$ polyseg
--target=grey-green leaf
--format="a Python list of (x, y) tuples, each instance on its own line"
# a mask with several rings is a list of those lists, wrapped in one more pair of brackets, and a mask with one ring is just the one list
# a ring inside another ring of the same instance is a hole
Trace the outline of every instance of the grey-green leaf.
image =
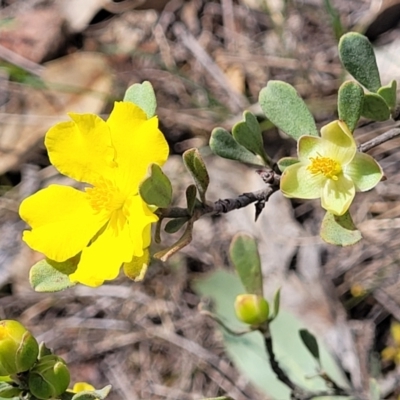
[(264, 149), (262, 133), (259, 123), (255, 115), (249, 111), (245, 111), (243, 115), (244, 116), (244, 120), (237, 123), (232, 129), (232, 135), (237, 142), (250, 151), (255, 154), (259, 155), (264, 161), (266, 165), (271, 165), (271, 161)]
[(262, 278), (261, 267), (261, 263), (256, 240), (252, 237), (242, 233), (235, 235), (231, 243), (229, 251), (230, 257), (247, 293), (263, 296)]
[(143, 181), (139, 186), (139, 192), (141, 196), (146, 203), (150, 205), (154, 205), (158, 207), (163, 208), (168, 207), (171, 202), (172, 198), (172, 186), (170, 181), (166, 175), (163, 172), (160, 166), (156, 164), (152, 164), (150, 168), (150, 176)]
[(356, 243), (362, 239), (361, 233), (356, 227), (348, 210), (344, 215), (340, 216), (336, 216), (329, 212), (326, 213), (321, 225), (320, 234), (323, 240), (329, 243), (334, 245), (345, 246), (352, 245)]
[(188, 222), (189, 218), (187, 217), (183, 217), (181, 218), (176, 218), (169, 221), (165, 226), (164, 230), (168, 233), (173, 234), (171, 233), (175, 233), (180, 229), (181, 229), (184, 224)]
[(377, 92), (381, 85), (379, 73), (373, 48), (368, 39), (364, 36), (355, 32), (349, 32), (341, 37), (339, 44), (339, 55), (343, 65), (348, 72), (361, 84), (371, 92)]
[(372, 93), (368, 93), (370, 94), (365, 94), (362, 113), (363, 117), (376, 121), (387, 121), (390, 117), (390, 110), (388, 105), (384, 99), (378, 94)]
[(185, 195), (186, 195), (186, 199), (187, 207), (189, 215), (193, 215), (197, 199), (196, 197), (197, 193), (197, 190), (195, 185), (189, 185), (186, 190)]
[(288, 167), (299, 162), (300, 161), (296, 158), (290, 157), (285, 157), (281, 159), (280, 159), (277, 164), (280, 171), (282, 172)]
[(265, 166), (264, 161), (259, 157), (255, 155), (237, 142), (232, 136), (229, 132), (222, 128), (218, 127), (213, 130), (211, 136), (209, 144), (212, 151), (217, 155), (221, 157), (241, 162), (258, 166)]
[(317, 341), (314, 335), (313, 335), (306, 329), (301, 329), (299, 332), (301, 339), (306, 347), (310, 352), (315, 359), (320, 363), (320, 360), (319, 349)]
[(280, 287), (276, 292), (274, 296), (273, 304), (274, 312), (273, 310), (274, 314), (273, 317), (274, 319), (278, 316), (280, 308)]
[(311, 135), (318, 136), (318, 131), (313, 117), (303, 100), (292, 86), (287, 83), (279, 81), (269, 81), (266, 87), (261, 90), (259, 97), (259, 102), (263, 111), (269, 120), (280, 129), (290, 136), (297, 140), (303, 135)]
[(357, 125), (362, 113), (364, 101), (364, 91), (362, 87), (357, 83), (353, 81), (346, 81), (340, 86), (338, 94), (338, 109), (339, 119), (343, 120), (347, 125), (350, 131), (353, 132)]
[(156, 111), (157, 105), (155, 93), (153, 88), (150, 82), (145, 81), (141, 84), (137, 83), (129, 87), (125, 93), (123, 100), (127, 102), (131, 102), (135, 104), (141, 108), (146, 114), (148, 119), (154, 116)]
[(209, 176), (207, 171), (206, 166), (202, 158), (198, 149), (193, 148), (184, 152), (182, 157), (185, 165), (192, 177), (198, 190), (201, 201), (204, 203), (206, 202), (206, 193), (209, 183)]
[(392, 80), (388, 85), (384, 86), (383, 86), (378, 90), (378, 94), (384, 99), (391, 110), (392, 111), (395, 109), (397, 101), (397, 82), (396, 80)]

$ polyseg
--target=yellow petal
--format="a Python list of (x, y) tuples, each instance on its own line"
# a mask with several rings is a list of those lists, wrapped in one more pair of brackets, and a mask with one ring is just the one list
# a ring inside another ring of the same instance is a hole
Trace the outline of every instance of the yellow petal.
[(298, 154), (300, 162), (308, 163), (310, 162), (310, 158), (313, 157), (321, 156), (324, 151), (325, 147), (323, 141), (320, 137), (304, 135), (299, 138), (298, 143)]
[(148, 249), (146, 248), (143, 253), (142, 257), (133, 257), (130, 263), (125, 263), (123, 267), (125, 275), (131, 279), (135, 281), (139, 281), (143, 280), (150, 262), (150, 254)]
[(321, 136), (323, 140), (325, 148), (321, 156), (328, 157), (335, 160), (343, 166), (347, 164), (352, 160), (356, 153), (357, 149), (353, 136), (345, 124), (337, 120), (321, 128)]
[(280, 188), (283, 194), (288, 197), (292, 197), (304, 199), (315, 199), (321, 197), (321, 193), (324, 183), (327, 178), (320, 174), (311, 174), (307, 169), (307, 165), (301, 162), (299, 162), (286, 168), (281, 177)]
[(126, 219), (122, 212), (118, 211), (113, 213), (104, 231), (100, 233), (92, 243), (82, 251), (81, 258), (76, 271), (72, 274), (68, 276), (72, 282), (78, 282), (93, 287), (101, 286), (105, 280), (111, 280), (116, 278), (123, 263), (131, 261), (133, 254), (133, 244), (130, 235), (129, 227)]
[(58, 262), (62, 262), (76, 255), (83, 249), (106, 222), (105, 217), (100, 214), (94, 214), (87, 200), (86, 194), (70, 187), (55, 185), (51, 185), (24, 200), (21, 204), (19, 212), (22, 219), (30, 225), (33, 230), (24, 232), (23, 239), (31, 248), (44, 254), (49, 258)]
[(117, 164), (120, 175), (118, 185), (121, 189), (127, 193), (136, 192), (138, 185), (143, 179), (147, 173), (150, 164), (155, 163), (159, 165), (163, 165), (167, 159), (169, 151), (168, 145), (163, 134), (158, 128), (158, 118), (154, 117), (148, 120), (145, 113), (137, 106), (129, 102), (116, 102), (113, 110), (107, 122), (111, 132), (112, 142), (116, 152), (115, 160)]
[(99, 177), (108, 178), (114, 155), (114, 151), (111, 144), (111, 138), (108, 126), (102, 119), (95, 115), (89, 114), (75, 114), (71, 113), (70, 116), (73, 121), (60, 123), (52, 127), (47, 133), (45, 139), (45, 144), (49, 154), (50, 161), (61, 173), (79, 181), (88, 183), (95, 184)]
[(391, 326), (391, 334), (397, 346), (400, 346), (400, 323), (396, 322), (393, 322)]
[(94, 391), (95, 389), (93, 386), (85, 382), (77, 382), (73, 387), (72, 392), (74, 393), (78, 393), (84, 391)]
[(349, 179), (343, 175), (339, 175), (337, 180), (327, 179), (322, 192), (321, 203), (322, 207), (333, 214), (339, 216), (344, 214), (348, 210), (355, 195), (355, 188), (354, 184), (351, 179)]

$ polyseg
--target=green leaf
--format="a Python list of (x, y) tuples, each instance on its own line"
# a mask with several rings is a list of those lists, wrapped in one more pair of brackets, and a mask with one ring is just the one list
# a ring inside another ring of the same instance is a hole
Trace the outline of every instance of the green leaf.
[(395, 109), (397, 101), (397, 81), (393, 80), (387, 86), (383, 86), (378, 90), (378, 94), (384, 99), (391, 110), (392, 111)]
[(129, 87), (125, 93), (123, 101), (130, 102), (134, 103), (142, 109), (146, 113), (148, 120), (155, 115), (157, 105), (156, 98), (153, 88), (150, 82), (145, 81), (141, 84), (137, 83)]
[(243, 115), (244, 117), (244, 121), (239, 122), (233, 127), (232, 131), (232, 135), (237, 142), (244, 147), (253, 153), (258, 155), (262, 158), (266, 165), (271, 165), (271, 161), (264, 150), (264, 146), (261, 128), (257, 119), (250, 111), (245, 111)]
[(71, 400), (101, 400), (105, 399), (108, 395), (112, 387), (111, 385), (106, 385), (103, 389), (92, 391), (83, 391), (74, 395)]
[(189, 218), (187, 217), (183, 217), (181, 218), (176, 218), (169, 221), (165, 226), (164, 230), (168, 233), (173, 234), (171, 233), (175, 233), (180, 229), (181, 229), (184, 224), (188, 222)]
[(371, 378), (369, 382), (369, 398), (372, 400), (380, 400), (381, 398), (380, 388), (378, 382), (374, 379)]
[(343, 120), (346, 124), (351, 132), (353, 132), (357, 125), (357, 123), (361, 116), (363, 108), (364, 100), (364, 91), (362, 87), (357, 83), (352, 81), (346, 81), (340, 86), (338, 94), (338, 109), (339, 119)]
[(75, 257), (64, 262), (57, 262), (47, 259), (42, 260), (37, 263), (31, 268), (29, 276), (30, 283), (34, 290), (38, 292), (52, 292), (61, 291), (76, 285), (77, 284), (71, 282), (68, 275), (72, 274), (76, 270), (78, 259)]
[(187, 169), (191, 174), (196, 186), (199, 193), (200, 198), (203, 203), (206, 203), (205, 195), (209, 184), (209, 176), (204, 162), (198, 150), (194, 148), (188, 150), (183, 153), (183, 160), (185, 165)]
[(300, 161), (296, 158), (290, 157), (283, 157), (285, 158), (280, 159), (277, 164), (280, 171), (283, 172), (285, 169), (291, 165), (298, 163)]
[(0, 382), (0, 399), (4, 398), (5, 399), (12, 399), (16, 397), (18, 398), (19, 395), (23, 390), (7, 382)]
[(154, 205), (158, 207), (163, 208), (169, 206), (172, 200), (172, 186), (170, 181), (167, 176), (163, 172), (161, 167), (156, 164), (151, 164), (150, 169), (150, 176), (143, 181), (139, 186), (139, 192), (141, 196), (146, 203), (150, 205)]
[(189, 215), (191, 215), (192, 216), (194, 211), (197, 200), (196, 196), (197, 194), (197, 190), (195, 185), (189, 185), (186, 189), (185, 196), (186, 194), (186, 199), (187, 207)]
[(246, 291), (245, 293), (254, 294), (261, 296), (263, 296), (261, 263), (256, 240), (250, 236), (242, 233), (235, 235), (231, 243), (229, 251), (230, 257)]
[(348, 72), (361, 84), (371, 92), (377, 92), (381, 85), (379, 73), (373, 48), (368, 39), (364, 36), (355, 32), (349, 32), (341, 37), (339, 44), (339, 55), (343, 65)]
[(318, 131), (316, 127), (314, 119), (303, 100), (292, 86), (287, 83), (279, 81), (269, 81), (266, 87), (260, 91), (259, 102), (263, 111), (269, 120), (275, 124), (280, 129), (290, 136), (297, 140), (301, 135), (310, 135), (319, 136)]
[(221, 157), (241, 162), (258, 166), (265, 166), (264, 161), (259, 157), (255, 155), (248, 150), (237, 142), (232, 136), (229, 132), (222, 128), (215, 128), (212, 132), (209, 144), (212, 151), (217, 155)]
[(390, 110), (386, 102), (380, 95), (373, 93), (368, 93), (370, 94), (365, 94), (363, 106), (362, 115), (366, 118), (376, 121), (384, 121), (390, 119)]
[(280, 287), (276, 292), (274, 296), (273, 304), (274, 310), (274, 314), (273, 318), (275, 319), (278, 316), (280, 307), (280, 289), (281, 291)]
[(348, 210), (344, 215), (340, 216), (336, 216), (329, 212), (326, 213), (321, 225), (320, 234), (323, 240), (330, 244), (344, 246), (352, 245), (356, 243), (362, 239), (361, 233), (356, 227), (353, 222)]
[(313, 335), (306, 329), (301, 329), (299, 332), (300, 337), (306, 347), (315, 359), (320, 363), (320, 357), (318, 343), (314, 335)]

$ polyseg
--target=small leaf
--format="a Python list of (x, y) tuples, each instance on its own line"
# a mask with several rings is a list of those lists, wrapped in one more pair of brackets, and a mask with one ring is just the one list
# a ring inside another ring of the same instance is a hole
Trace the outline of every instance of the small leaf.
[(384, 99), (391, 110), (394, 110), (396, 106), (397, 100), (397, 81), (393, 80), (392, 80), (389, 85), (385, 86), (383, 86), (378, 90), (378, 94)]
[(277, 164), (280, 171), (283, 172), (284, 172), (285, 169), (291, 165), (298, 163), (300, 161), (296, 158), (290, 157), (285, 157), (281, 159), (280, 159)]
[(249, 111), (245, 111), (243, 115), (244, 117), (244, 121), (239, 122), (233, 127), (232, 131), (232, 135), (237, 142), (244, 147), (253, 153), (259, 155), (264, 161), (266, 165), (271, 165), (271, 161), (265, 152), (262, 134), (260, 126), (258, 121), (256, 117)]
[(371, 92), (377, 92), (381, 85), (379, 73), (373, 48), (368, 39), (364, 36), (355, 32), (349, 32), (341, 37), (339, 44), (339, 55), (343, 65), (348, 72), (361, 84)]
[(206, 203), (205, 195), (209, 184), (209, 176), (204, 162), (198, 150), (194, 148), (188, 150), (183, 153), (183, 160), (186, 167), (192, 176), (200, 196), (201, 202)]
[(372, 400), (380, 400), (381, 398), (380, 388), (378, 382), (374, 379), (371, 378), (369, 381), (369, 398)]
[(145, 81), (141, 84), (137, 83), (129, 87), (126, 92), (123, 100), (127, 102), (131, 102), (135, 104), (141, 108), (146, 114), (148, 119), (149, 119), (155, 115), (157, 104), (155, 95), (154, 90), (150, 82)]
[(319, 349), (317, 341), (314, 335), (313, 335), (306, 329), (301, 329), (299, 332), (301, 338), (304, 344), (310, 352), (315, 359), (320, 363), (320, 360)]
[(188, 222), (189, 218), (187, 217), (183, 217), (181, 218), (176, 218), (169, 221), (165, 226), (164, 230), (168, 233), (173, 234), (171, 233), (175, 233), (180, 229), (181, 229), (184, 224)]
[(235, 235), (231, 243), (229, 251), (230, 257), (247, 293), (263, 296), (262, 278), (260, 257), (259, 256), (256, 240), (250, 236), (242, 233)]
[(196, 199), (197, 191), (196, 186), (194, 185), (189, 185), (186, 190), (186, 199), (187, 207), (189, 215), (191, 215), (192, 217), (195, 208), (197, 197)]
[(357, 125), (358, 120), (360, 119), (363, 108), (364, 98), (364, 91), (361, 86), (357, 83), (352, 81), (346, 81), (340, 86), (338, 94), (338, 109), (339, 119), (344, 121), (348, 127), (351, 132), (353, 132)]
[(274, 297), (273, 304), (274, 310), (274, 314), (273, 318), (275, 319), (278, 316), (280, 307), (280, 287), (276, 292)]
[(158, 207), (163, 208), (167, 207), (171, 203), (172, 197), (172, 186), (170, 181), (167, 176), (163, 172), (161, 167), (156, 164), (151, 164), (150, 171), (150, 177), (146, 178), (139, 186), (139, 192), (141, 196), (146, 203), (150, 205), (154, 205)]
[(76, 284), (71, 282), (68, 275), (72, 274), (76, 270), (77, 264), (76, 257), (60, 263), (52, 260), (46, 259), (40, 261), (31, 268), (29, 276), (30, 283), (34, 290), (38, 292), (52, 292), (61, 291), (74, 286)]
[(0, 382), (0, 399), (12, 399), (16, 398), (18, 399), (21, 397), (18, 397), (19, 395), (23, 390), (7, 382)]
[(241, 162), (258, 166), (266, 166), (262, 159), (252, 153), (236, 141), (229, 132), (222, 128), (215, 128), (212, 132), (209, 144), (211, 149), (213, 153), (221, 157)]
[(303, 135), (311, 135), (318, 136), (318, 132), (312, 115), (304, 102), (293, 87), (287, 83), (279, 81), (269, 81), (266, 87), (260, 91), (259, 102), (263, 111), (269, 120), (275, 124), (281, 130), (296, 140)]
[(365, 94), (362, 115), (366, 118), (376, 121), (384, 121), (390, 119), (390, 111), (388, 106), (384, 99), (380, 95), (373, 93), (368, 93), (370, 94)]
[(108, 395), (112, 387), (111, 385), (106, 385), (103, 389), (92, 391), (83, 391), (74, 395), (71, 400), (105, 400)]
[(350, 213), (347, 211), (344, 215), (340, 216), (336, 216), (331, 213), (327, 212), (322, 222), (321, 227), (320, 234), (323, 240), (331, 244), (343, 246), (353, 245), (362, 239), (361, 232), (357, 229), (352, 220)]

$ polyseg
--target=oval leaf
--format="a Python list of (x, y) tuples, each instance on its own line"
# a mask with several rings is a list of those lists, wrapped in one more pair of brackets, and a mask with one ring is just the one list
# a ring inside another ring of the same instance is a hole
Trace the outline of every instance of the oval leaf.
[(351, 81), (347, 81), (342, 84), (339, 89), (338, 96), (338, 109), (339, 119), (344, 121), (348, 127), (351, 132), (353, 132), (355, 128), (362, 113), (364, 100), (364, 91), (360, 85), (355, 82)]
[(390, 110), (387, 104), (383, 98), (379, 95), (374, 93), (368, 93), (370, 94), (365, 94), (363, 106), (362, 115), (366, 118), (376, 121), (384, 121), (390, 119)]
[(175, 233), (181, 229), (182, 227), (189, 219), (188, 217), (183, 217), (181, 218), (176, 218), (169, 221), (165, 226), (164, 230), (168, 233), (171, 233), (169, 234)]
[(137, 83), (129, 87), (125, 93), (123, 101), (130, 102), (134, 103), (142, 109), (146, 113), (148, 120), (155, 115), (157, 105), (156, 98), (153, 88), (150, 82), (145, 81), (141, 84)]
[(349, 32), (341, 37), (339, 44), (339, 55), (343, 65), (348, 72), (361, 84), (371, 92), (377, 92), (381, 85), (379, 73), (373, 48), (368, 39), (364, 36), (355, 32)]
[(306, 347), (310, 352), (315, 359), (320, 363), (320, 360), (319, 349), (317, 341), (314, 335), (313, 335), (306, 329), (301, 329), (299, 332), (301, 339)]
[(229, 251), (230, 257), (247, 293), (263, 296), (261, 265), (257, 244), (255, 239), (248, 235), (239, 233), (240, 234), (235, 235), (231, 243)]
[(44, 259), (35, 264), (30, 271), (29, 277), (30, 283), (34, 290), (38, 292), (52, 292), (61, 291), (76, 285), (76, 283), (72, 283), (69, 278), (69, 275), (73, 273), (76, 269), (77, 264), (76, 259), (71, 259), (60, 263), (48, 259)]
[(217, 155), (221, 157), (241, 162), (258, 166), (265, 166), (264, 162), (257, 156), (252, 153), (236, 141), (229, 132), (222, 128), (218, 127), (213, 130), (211, 136), (209, 144), (212, 151)]
[(397, 100), (397, 81), (393, 80), (392, 80), (389, 85), (381, 87), (378, 91), (378, 93), (385, 101), (388, 105), (391, 110), (394, 110), (396, 106)]
[(196, 197), (197, 193), (197, 190), (195, 185), (189, 185), (186, 190), (186, 197), (187, 207), (189, 215), (193, 215), (197, 199)]
[(264, 161), (267, 166), (271, 165), (271, 162), (264, 149), (263, 139), (261, 130), (260, 125), (255, 115), (249, 111), (245, 111), (243, 115), (245, 120), (240, 122), (233, 126), (232, 135), (236, 141), (247, 149), (255, 154), (259, 155)]
[(269, 120), (275, 124), (280, 129), (290, 136), (297, 140), (301, 135), (311, 135), (318, 136), (318, 132), (315, 123), (314, 119), (303, 100), (292, 86), (284, 82), (278, 81), (269, 81), (266, 87), (261, 90), (259, 97), (259, 102), (263, 111)]
[(322, 239), (328, 243), (336, 245), (345, 246), (352, 245), (356, 243), (362, 239), (361, 232), (357, 229), (352, 220), (350, 213), (347, 211), (344, 215), (340, 216), (336, 216), (328, 212), (326, 213), (321, 225), (320, 235)]
[(200, 196), (201, 201), (205, 204), (206, 200), (205, 196), (209, 183), (209, 176), (204, 162), (198, 150), (194, 148), (188, 150), (183, 153), (183, 160), (186, 167), (192, 176)]
[(172, 200), (172, 186), (170, 181), (167, 176), (163, 172), (161, 167), (156, 164), (152, 164), (150, 168), (150, 176), (142, 182), (139, 186), (139, 192), (141, 196), (146, 203), (150, 205), (154, 205), (158, 207), (163, 208), (168, 207)]

